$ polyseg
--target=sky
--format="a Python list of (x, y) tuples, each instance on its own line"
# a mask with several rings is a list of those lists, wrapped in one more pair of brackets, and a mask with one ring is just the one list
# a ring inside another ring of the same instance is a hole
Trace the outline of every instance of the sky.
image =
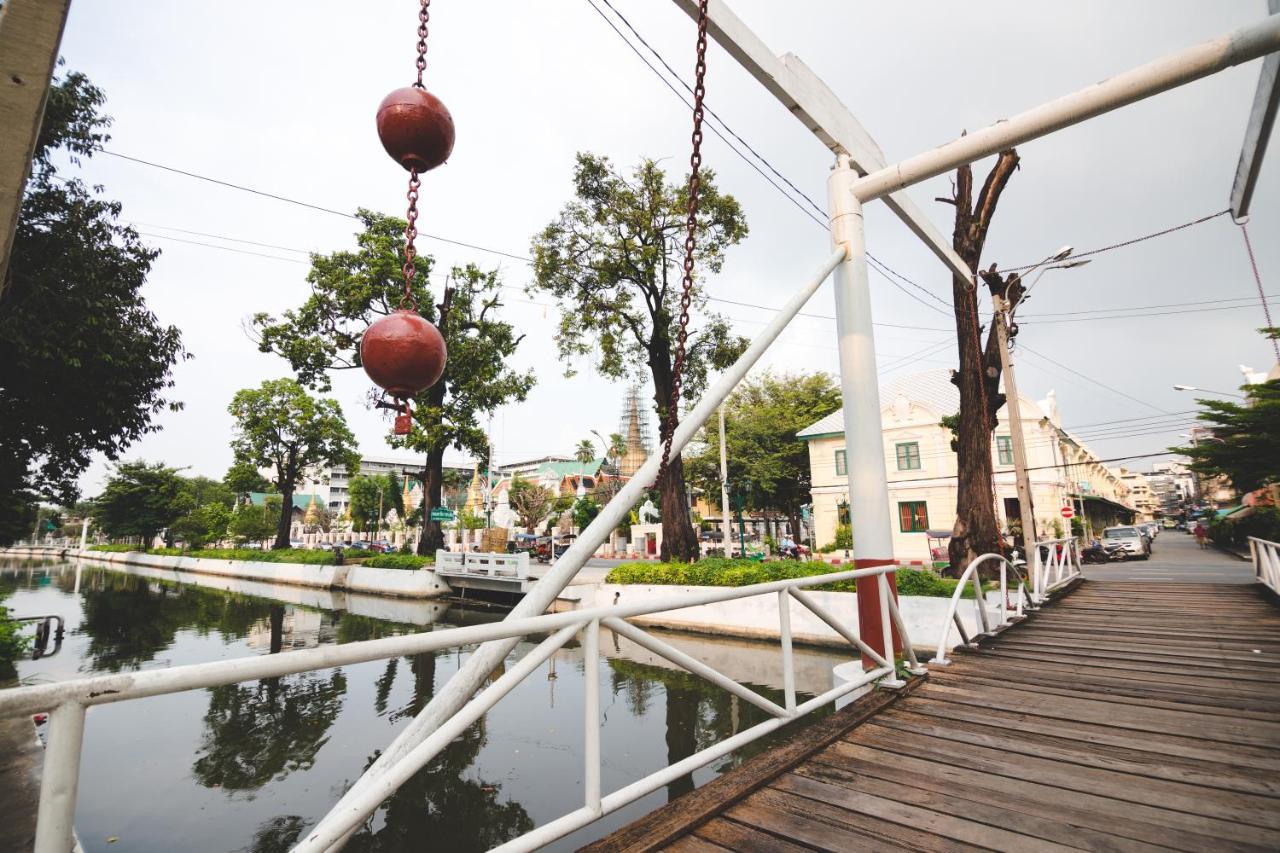
[[(174, 396), (186, 405), (126, 453), (219, 477), (231, 462), (228, 404), (236, 390), (290, 374), (286, 361), (257, 351), (243, 329), (247, 317), (300, 305), (307, 296), (307, 253), (351, 248), (357, 223), (341, 213), (367, 207), (402, 216), (406, 174), (379, 147), (373, 115), (385, 92), (413, 81), (417, 2), (142, 3), (130, 0), (77, 0), (71, 8), (61, 54), (105, 91), (114, 125), (108, 151), (316, 205), (330, 212), (291, 204), (101, 153), (81, 167), (161, 254), (143, 292), (160, 321), (178, 326), (193, 358), (176, 366)], [(520, 256), (570, 197), (574, 153), (594, 151), (625, 167), (652, 156), (682, 175), (688, 159), (689, 111), (605, 21), (631, 35), (602, 0), (440, 0), (432, 6), (426, 83), (453, 114), (458, 136), (450, 162), (423, 177), (419, 231)], [(1265, 2), (912, 3), (733, 0), (731, 8), (778, 53), (794, 52), (828, 83), (894, 161), (1163, 55), (1262, 18)], [(1269, 344), (1253, 330), (1265, 324), (1239, 227), (1222, 216), (1177, 233), (1097, 255), (1087, 267), (1047, 273), (1021, 309), (1017, 377), (1022, 395), (1038, 399), (1055, 390), (1063, 420), (1104, 457), (1162, 451), (1187, 430), (1195, 395), (1173, 390), (1176, 383), (1233, 392), (1241, 382), (1240, 363), (1265, 371), (1275, 362)], [(1021, 147), (1022, 163), (1000, 202), (982, 262), (1007, 267), (1038, 261), (1068, 244), (1083, 252), (1175, 226), (1225, 209), (1261, 62), (1255, 61)], [(502, 316), (525, 334), (512, 366), (537, 370), (538, 382), (527, 401), (498, 410), (491, 421), (496, 463), (572, 451), (592, 430), (615, 431), (626, 388), (596, 374), (585, 360), (568, 379), (553, 347), (557, 309), (548, 299), (524, 294), (531, 268), (518, 259), (420, 237), (440, 271), (469, 261), (500, 270), (506, 289)], [(703, 162), (743, 205), (751, 233), (706, 286), (711, 297), (776, 307), (809, 276), (830, 248), (826, 230), (717, 137), (708, 132)], [(708, 49), (707, 104), (798, 190), (823, 206), (832, 154), (714, 43)], [(881, 378), (955, 365), (953, 319), (937, 298), (871, 274)], [(829, 282), (762, 361), (758, 369), (838, 372)], [(885, 207), (867, 206), (868, 245), (875, 257), (937, 297), (949, 301), (950, 275)], [(673, 4), (652, 0), (609, 0), (686, 81), (692, 77), (695, 25)], [(1280, 293), (1280, 153), (1273, 152), (1255, 192), (1250, 232), (1267, 293)], [(364, 407), (369, 380), (358, 370), (337, 374), (333, 389), (366, 455), (388, 455), (385, 417)], [(908, 191), (944, 233), (950, 233), (949, 180), (944, 175)], [(745, 336), (757, 334), (770, 315), (764, 309), (712, 303)], [(100, 459), (81, 478), (87, 495), (98, 492), (110, 468)]]

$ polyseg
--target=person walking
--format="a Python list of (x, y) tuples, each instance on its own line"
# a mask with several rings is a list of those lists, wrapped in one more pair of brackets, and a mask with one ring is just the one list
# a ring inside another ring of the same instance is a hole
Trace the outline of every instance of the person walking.
[(1195, 528), (1193, 530), (1194, 535), (1199, 546), (1202, 550), (1207, 547), (1207, 534), (1208, 532), (1202, 521), (1197, 521)]

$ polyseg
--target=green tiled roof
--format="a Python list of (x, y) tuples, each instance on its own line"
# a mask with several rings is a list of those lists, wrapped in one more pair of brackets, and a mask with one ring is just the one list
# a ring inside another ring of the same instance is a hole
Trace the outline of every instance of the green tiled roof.
[(586, 463), (574, 461), (562, 462), (544, 462), (537, 470), (537, 474), (552, 474), (562, 478), (569, 476), (594, 476), (605, 462), (605, 458), (598, 458)]
[[(296, 493), (293, 496), (293, 505), (296, 510), (305, 511), (310, 504), (312, 497), (311, 493), (302, 494)], [(250, 492), (249, 497), (250, 501), (253, 505), (260, 506), (264, 505), (267, 497), (279, 497), (278, 493), (272, 493)], [(317, 495), (316, 501), (318, 506), (325, 507), (325, 502), (321, 501)]]

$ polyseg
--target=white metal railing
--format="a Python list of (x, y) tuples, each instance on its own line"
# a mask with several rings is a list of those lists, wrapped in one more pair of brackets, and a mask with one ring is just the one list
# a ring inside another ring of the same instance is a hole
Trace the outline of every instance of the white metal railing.
[(437, 575), (475, 576), (504, 579), (524, 579), (528, 578), (529, 554), (525, 552), (515, 554), (480, 552), (452, 552), (443, 549), (437, 550), (434, 567)]
[(1252, 562), (1258, 582), (1262, 583), (1275, 593), (1280, 594), (1280, 543), (1253, 537), (1248, 537)]
[[(893, 649), (893, 631), (896, 627), (909, 671), (922, 673), (886, 576), (894, 566), (852, 570), (740, 587), (673, 593), (643, 603), (592, 608), (263, 656), (92, 677), (0, 691), (0, 718), (51, 711), (35, 848), (38, 853), (63, 853), (70, 848), (85, 717), (88, 707), (229, 684), (532, 635), (548, 636), (361, 791), (346, 807), (333, 812), (296, 846), (299, 851), (326, 851), (354, 830), (378, 805), (578, 632), (582, 632), (585, 663), (584, 806), (500, 847), (503, 851), (532, 850), (583, 826), (764, 735), (863, 686), (878, 681), (885, 687), (900, 687), (893, 657), (876, 652), (863, 638), (804, 591), (808, 587), (849, 579), (878, 584), (883, 648)], [(611, 793), (601, 794), (600, 781), (599, 628), (603, 626), (770, 713), (768, 720)], [(769, 594), (777, 595), (784, 679), (782, 706), (624, 620), (629, 617)], [(800, 704), (796, 698), (790, 614), (793, 601), (812, 612), (874, 664), (861, 676)]]
[(1035, 601), (1042, 602), (1049, 594), (1067, 583), (1080, 574), (1079, 542), (1074, 537), (1037, 541), (1031, 550), (1032, 560), (1032, 594)]
[[(1025, 618), (1025, 611), (1037, 609), (1019, 568), (1022, 564), (1014, 551), (1014, 560), (1010, 561), (998, 554), (982, 555), (972, 561), (961, 576), (951, 599), (931, 664), (947, 665), (951, 662), (945, 657), (949, 647), (950, 632), (954, 624), (964, 645), (976, 648), (979, 637), (991, 635), (997, 630)], [(983, 563), (999, 562), (999, 602), (996, 611), (999, 618), (998, 623), (990, 613), (979, 570)], [(959, 608), (967, 585), (973, 590), (977, 624), (981, 626), (980, 633), (970, 637), (959, 614)], [(1017, 582), (1014, 592), (1015, 601), (1009, 604), (1009, 574), (1011, 570)]]

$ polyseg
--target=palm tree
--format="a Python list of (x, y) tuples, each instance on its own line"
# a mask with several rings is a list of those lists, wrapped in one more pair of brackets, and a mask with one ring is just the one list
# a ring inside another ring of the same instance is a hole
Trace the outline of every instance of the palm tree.
[(575, 453), (575, 459), (581, 463), (589, 463), (595, 459), (595, 447), (593, 443), (590, 439), (583, 439), (578, 443)]
[(627, 453), (627, 443), (625, 437), (620, 433), (611, 433), (609, 437), (609, 444), (608, 453), (612, 461), (615, 468), (620, 464), (620, 460)]

